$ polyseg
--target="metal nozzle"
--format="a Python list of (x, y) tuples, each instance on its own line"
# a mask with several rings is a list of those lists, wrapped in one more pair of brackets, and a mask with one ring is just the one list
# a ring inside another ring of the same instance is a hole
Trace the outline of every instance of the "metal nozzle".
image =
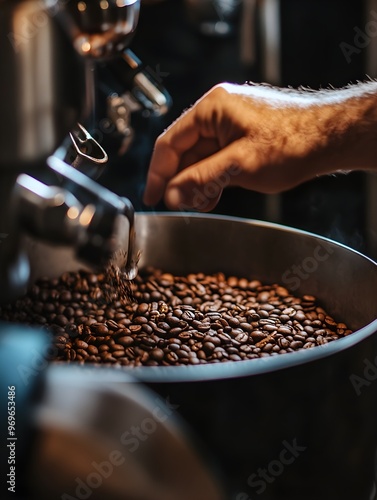
[(56, 175), (56, 182), (61, 186), (45, 184), (27, 174), (21, 174), (17, 179), (12, 201), (17, 231), (13, 232), (18, 239), (20, 233), (25, 232), (39, 239), (52, 244), (72, 246), (78, 258), (96, 270), (105, 267), (110, 263), (119, 267), (129, 280), (136, 278), (138, 257), (135, 247), (134, 210), (130, 201), (126, 198), (121, 198), (54, 156), (50, 157), (47, 164)]
[(82, 173), (55, 157), (50, 157), (47, 162), (51, 170), (57, 174), (62, 185), (67, 187), (72, 194), (86, 207), (93, 207), (93, 212), (87, 222), (85, 232), (85, 238), (81, 238), (77, 250), (77, 256), (92, 266), (102, 267), (111, 262), (116, 263), (120, 269), (124, 271), (129, 279), (133, 279), (137, 273), (137, 264), (138, 258), (135, 246), (134, 209), (130, 201), (126, 198), (120, 197), (94, 181)]

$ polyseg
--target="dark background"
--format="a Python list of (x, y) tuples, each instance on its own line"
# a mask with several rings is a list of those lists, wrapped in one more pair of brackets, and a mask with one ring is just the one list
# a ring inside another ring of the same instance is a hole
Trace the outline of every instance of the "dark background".
[[(191, 19), (187, 6), (183, 0), (167, 0), (152, 4), (142, 3), (140, 21), (131, 48), (158, 76), (171, 94), (174, 104), (168, 115), (162, 118), (145, 120), (139, 123), (135, 140), (132, 147), (125, 156), (116, 160), (103, 179), (104, 183), (117, 192), (129, 196), (138, 210), (146, 210), (141, 201), (150, 157), (155, 138), (186, 108), (214, 85), (223, 81), (242, 83), (248, 80), (259, 82), (264, 80), (262, 69), (263, 65), (258, 22), (249, 28), (254, 31), (257, 44), (257, 56), (254, 65), (243, 65), (240, 58), (240, 19), (236, 12), (232, 20), (233, 33), (223, 37), (206, 35), (201, 32), (200, 23)], [(342, 41), (354, 45), (354, 26), (365, 29), (367, 9), (364, 2), (356, 0), (282, 0), (280, 16), (282, 85), (303, 86), (316, 88), (340, 87), (366, 78), (367, 48), (351, 56), (351, 62), (347, 61), (340, 47)], [(280, 223), (324, 235), (368, 254), (370, 247), (367, 236), (366, 217), (366, 190), (367, 176), (362, 173), (353, 173), (346, 176), (333, 176), (314, 180), (279, 196), (280, 210), (272, 218)], [(225, 214), (265, 220), (271, 219), (271, 212), (267, 208), (267, 196), (237, 188), (226, 190), (214, 213)], [(161, 203), (155, 210), (165, 210)]]

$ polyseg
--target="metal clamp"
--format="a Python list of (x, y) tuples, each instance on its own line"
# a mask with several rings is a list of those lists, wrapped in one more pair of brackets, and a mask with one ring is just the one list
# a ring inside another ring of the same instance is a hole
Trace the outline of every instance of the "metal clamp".
[(81, 124), (77, 122), (77, 127), (70, 132), (70, 137), (74, 148), (77, 155), (75, 160), (73, 161), (72, 166), (77, 167), (77, 163), (83, 160), (87, 160), (96, 164), (102, 165), (108, 161), (108, 156), (104, 149), (101, 146)]

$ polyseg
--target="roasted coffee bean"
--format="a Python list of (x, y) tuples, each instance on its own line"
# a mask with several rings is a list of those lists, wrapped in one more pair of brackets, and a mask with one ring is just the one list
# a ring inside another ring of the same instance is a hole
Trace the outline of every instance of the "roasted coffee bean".
[(145, 315), (149, 311), (149, 307), (148, 303), (142, 303), (138, 305), (137, 310), (136, 309), (137, 314), (141, 315)]
[(155, 348), (150, 351), (150, 358), (151, 358), (156, 361), (162, 361), (164, 358), (165, 354), (163, 350), (159, 348)]
[(275, 324), (267, 324), (265, 325), (264, 325), (263, 329), (266, 331), (270, 333), (278, 330), (277, 329), (277, 328)]
[(200, 332), (196, 330), (194, 330), (192, 334), (194, 338), (200, 341), (200, 340), (204, 339), (205, 335), (206, 336), (205, 332)]
[(243, 359), (237, 354), (231, 354), (229, 357), (230, 360), (235, 361), (240, 361)]
[(118, 338), (117, 339), (117, 343), (118, 343), (123, 346), (127, 347), (133, 345), (134, 341), (133, 337), (129, 336), (122, 336)]
[(62, 291), (59, 296), (59, 300), (62, 302), (70, 302), (72, 299), (72, 295), (70, 291)]
[(67, 317), (62, 314), (58, 314), (60, 315), (57, 315), (54, 322), (58, 325), (63, 327), (66, 326), (69, 321)]
[(73, 349), (68, 349), (66, 352), (66, 354), (67, 360), (72, 361), (74, 361), (76, 359), (76, 355), (77, 355), (75, 350)]
[(278, 333), (285, 335), (290, 335), (292, 331), (288, 326), (280, 326), (277, 330)]
[(119, 358), (123, 357), (125, 353), (124, 350), (118, 350), (116, 351), (112, 351), (111, 354), (114, 358)]
[(178, 351), (176, 350), (180, 349), (180, 345), (177, 341), (176, 343), (176, 339), (171, 339), (175, 341), (171, 343), (169, 343), (169, 349), (172, 351)]
[(107, 334), (108, 334), (109, 330), (107, 326), (105, 324), (97, 323), (93, 323), (90, 327), (90, 328), (93, 333), (93, 334), (103, 336)]
[(255, 330), (250, 335), (255, 342), (257, 342), (263, 340), (267, 335), (268, 334), (261, 332), (263, 331)]
[(214, 343), (210, 342), (204, 342), (203, 345), (203, 350), (206, 354), (210, 354), (215, 348), (216, 347)]
[(111, 351), (115, 351), (120, 350), (124, 351), (124, 346), (120, 344), (113, 343), (112, 344), (110, 340), (109, 344), (111, 347)]
[(143, 325), (147, 323), (148, 323), (148, 319), (146, 317), (142, 316), (137, 316), (133, 319), (133, 323), (137, 325)]
[(165, 318), (166, 322), (169, 324), (170, 328), (173, 328), (178, 326), (180, 322), (180, 321), (179, 317), (175, 316), (169, 316)]
[(210, 330), (210, 324), (206, 323), (202, 323), (202, 324), (196, 326), (196, 327), (199, 332), (206, 333)]
[(97, 347), (93, 345), (88, 345), (87, 352), (91, 355), (98, 355), (98, 351), (99, 352)]
[(1, 319), (49, 326), (54, 337), (57, 359), (85, 363), (109, 363), (121, 366), (149, 366), (224, 362), (278, 355), (322, 345), (352, 333), (345, 323), (336, 321), (318, 305), (315, 297), (307, 294), (301, 298), (292, 296), (286, 288), (278, 285), (265, 285), (258, 281), (234, 276), (226, 277), (221, 273), (211, 276), (200, 273), (181, 277), (151, 269), (143, 270), (131, 285), (125, 282), (120, 271), (114, 273), (111, 269), (106, 275), (81, 272), (64, 273), (60, 279), (43, 279), (31, 288), (29, 295), (19, 300), (15, 306), (9, 305), (0, 308)]
[(105, 344), (101, 344), (98, 348), (98, 349), (100, 353), (109, 351), (110, 349), (110, 347), (109, 346)]
[(243, 344), (248, 342), (249, 336), (247, 333), (243, 332), (236, 334), (235, 340)]
[(258, 312), (258, 314), (260, 318), (265, 318), (263, 319), (269, 318), (269, 314), (268, 311), (267, 311), (260, 309)]
[(285, 349), (286, 348), (290, 346), (290, 344), (289, 340), (285, 338), (282, 338), (278, 340), (278, 344), (280, 347)]
[(142, 329), (142, 325), (138, 324), (131, 324), (129, 327), (130, 330), (132, 334), (136, 334), (140, 332)]
[(238, 319), (234, 317), (230, 317), (228, 321), (229, 327), (230, 325), (233, 329), (234, 328), (238, 327), (240, 323)]
[(190, 339), (191, 339), (192, 335), (193, 334), (187, 331), (182, 331), (182, 332), (178, 334), (178, 338), (182, 340), (186, 341)]
[(186, 310), (182, 313), (181, 318), (181, 320), (185, 321), (190, 322), (194, 320), (195, 320), (195, 315), (194, 311), (190, 310)]
[(298, 310), (294, 316), (294, 319), (300, 322), (301, 322), (305, 321), (306, 317), (304, 312), (300, 310), (299, 311)]
[(204, 337), (203, 342), (212, 342), (216, 347), (220, 346), (222, 342), (221, 339), (216, 335), (217, 334), (213, 335), (208, 334)]
[(151, 335), (153, 332), (153, 328), (148, 324), (143, 324), (142, 327), (142, 332), (144, 332), (149, 335)]
[(274, 345), (275, 344), (269, 343), (265, 344), (262, 348), (262, 351), (265, 352), (269, 352), (273, 349)]
[(223, 343), (229, 343), (231, 340), (231, 336), (228, 334), (224, 332), (220, 332), (219, 330), (218, 335), (218, 336)]
[(88, 344), (85, 342), (81, 340), (76, 340), (75, 343), (77, 347), (78, 348), (82, 349), (86, 349), (88, 348)]
[(293, 341), (292, 341), (290, 345), (290, 348), (295, 350), (301, 348), (303, 346), (303, 342), (299, 341), (295, 341), (297, 340)]
[(298, 334), (294, 334), (296, 335), (293, 335), (293, 339), (297, 341), (306, 342), (306, 338), (305, 335)]
[(78, 348), (80, 349), (76, 349), (76, 352), (78, 356), (81, 356), (81, 359), (85, 359), (85, 358), (89, 357), (89, 355), (86, 350), (82, 349)]
[(249, 353), (253, 352), (253, 346), (249, 344), (243, 344), (242, 346), (241, 344), (240, 351), (245, 353)]
[(141, 339), (141, 343), (143, 346), (150, 347), (155, 347), (156, 343), (156, 342), (152, 337), (146, 336)]
[(304, 331), (310, 335), (314, 333), (314, 329), (313, 326), (307, 325), (304, 327)]
[(172, 351), (166, 353), (164, 357), (168, 363), (173, 364), (175, 364), (179, 359), (179, 358), (176, 352)]

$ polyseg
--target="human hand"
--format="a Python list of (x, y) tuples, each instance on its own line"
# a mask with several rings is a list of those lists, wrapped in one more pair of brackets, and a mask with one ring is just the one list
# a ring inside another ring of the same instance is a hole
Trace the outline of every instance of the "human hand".
[[(264, 193), (276, 193), (292, 188), (318, 175), (353, 168), (351, 158), (358, 148), (354, 146), (359, 124), (358, 112), (372, 105), (369, 101), (362, 107), (360, 97), (348, 89), (339, 91), (305, 92), (274, 88), (266, 86), (222, 84), (213, 88), (166, 130), (157, 140), (151, 162), (144, 198), (146, 205), (155, 205), (162, 197), (169, 209), (194, 209), (202, 211), (210, 211), (215, 207), (224, 188), (228, 186), (239, 186)], [(345, 102), (349, 113), (345, 113)]]

